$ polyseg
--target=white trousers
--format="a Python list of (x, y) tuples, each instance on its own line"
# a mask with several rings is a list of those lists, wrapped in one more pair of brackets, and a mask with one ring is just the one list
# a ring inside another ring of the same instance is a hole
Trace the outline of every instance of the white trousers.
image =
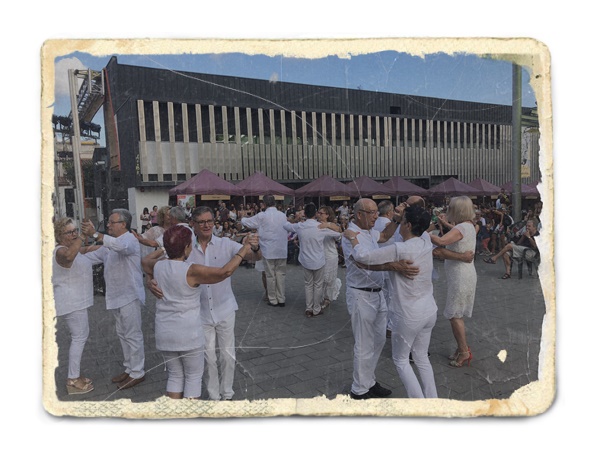
[[(392, 333), (392, 357), (400, 378), (406, 389), (409, 398), (438, 398), (432, 367), (428, 357), (428, 350), (432, 331), (438, 315), (434, 313), (425, 320), (414, 322), (410, 321), (398, 320), (396, 324), (391, 324), (395, 329)], [(409, 355), (411, 353), (421, 379), (422, 389), (409, 361)]]
[(85, 345), (89, 335), (88, 310), (86, 309), (81, 309), (62, 316), (66, 322), (70, 332), (71, 338), (71, 343), (69, 349), (68, 376), (69, 379), (75, 379), (80, 377), (80, 367), (82, 355)]
[(201, 394), (202, 385), (201, 385), (204, 368), (204, 347), (195, 350), (171, 352), (172, 351), (162, 351), (168, 373), (168, 377), (166, 391), (170, 393), (183, 393), (183, 397), (188, 398), (199, 398)]
[(359, 395), (366, 393), (375, 383), (375, 370), (382, 350), (386, 340), (387, 308), (383, 291), (377, 292), (368, 292), (347, 287), (347, 306), (351, 319), (353, 333), (355, 341), (354, 350), (352, 393)]
[(330, 302), (335, 300), (334, 296), (336, 284), (337, 275), (338, 267), (338, 257), (336, 256), (333, 258), (326, 258), (326, 263), (324, 269), (323, 297), (323, 298), (329, 300)]
[(269, 302), (273, 304), (285, 303), (285, 286), (286, 264), (286, 259), (268, 259), (262, 258), (267, 284), (267, 291)]
[(305, 293), (306, 301), (306, 309), (311, 311), (315, 314), (318, 314), (321, 310), (321, 303), (323, 296), (323, 282), (325, 266), (317, 270), (311, 270), (304, 268)]
[[(227, 400), (232, 398), (234, 394), (232, 387), (234, 378), (236, 360), (235, 355), (235, 336), (234, 332), (235, 322), (235, 313), (232, 313), (228, 318), (216, 324), (203, 324), (206, 342), (205, 349), (205, 361), (206, 369), (205, 373), (207, 390), (210, 400)], [(218, 375), (218, 360), (220, 368)]]
[(120, 308), (109, 310), (113, 312), (115, 319), (116, 332), (120, 340), (124, 359), (123, 364), (127, 373), (133, 378), (139, 378), (145, 376), (144, 365), (145, 358), (144, 351), (144, 342), (142, 330), (141, 307), (141, 303), (138, 299)]

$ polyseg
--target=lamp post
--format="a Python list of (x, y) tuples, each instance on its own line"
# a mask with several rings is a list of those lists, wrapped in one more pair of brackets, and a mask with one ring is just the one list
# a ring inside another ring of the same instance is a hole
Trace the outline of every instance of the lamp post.
[(522, 128), (521, 121), (522, 106), (521, 102), (522, 96), (521, 69), (519, 65), (513, 63), (512, 72), (512, 144), (511, 148), (512, 154), (512, 213), (514, 221), (521, 221), (521, 132)]
[(77, 83), (76, 70), (69, 69), (68, 71), (71, 106), (72, 122), (72, 133), (71, 142), (73, 154), (73, 160), (75, 176), (75, 193), (76, 219), (80, 224), (85, 216), (85, 211), (83, 185), (81, 164), (80, 149), (81, 145), (79, 116), (77, 100)]

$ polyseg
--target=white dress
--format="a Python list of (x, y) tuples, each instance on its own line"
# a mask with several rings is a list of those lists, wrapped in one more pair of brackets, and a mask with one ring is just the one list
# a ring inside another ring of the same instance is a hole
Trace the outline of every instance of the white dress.
[[(467, 263), (460, 261), (446, 259), (444, 265), (447, 278), (447, 294), (444, 315), (447, 319), (455, 318), (461, 318), (464, 316), (471, 317), (474, 303), (477, 278), (476, 270), (473, 262)], [(462, 239), (445, 247), (449, 250), (460, 253), (468, 251), (474, 251), (476, 244), (476, 235), (474, 225), (468, 222), (464, 222), (455, 226), (463, 235)]]

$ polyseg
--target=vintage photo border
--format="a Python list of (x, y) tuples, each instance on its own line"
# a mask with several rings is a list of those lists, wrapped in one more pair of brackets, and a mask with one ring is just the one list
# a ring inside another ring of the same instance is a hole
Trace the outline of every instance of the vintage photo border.
[[(178, 40), (136, 39), (49, 40), (41, 49), (42, 73), (41, 123), (42, 127), (41, 179), (42, 231), (43, 353), (43, 404), (48, 412), (57, 416), (146, 418), (262, 417), (300, 415), (309, 416), (417, 416), (444, 417), (503, 416), (533, 416), (546, 411), (555, 399), (555, 336), (556, 332), (554, 246), (553, 142), (550, 53), (546, 46), (537, 40), (525, 38), (459, 38), (455, 39), (429, 38), (378, 38), (374, 39), (298, 39), (232, 40), (182, 39)], [(309, 399), (278, 399), (251, 401), (214, 402), (206, 401), (178, 401), (162, 398), (150, 403), (134, 403), (127, 399), (105, 402), (62, 402), (57, 399), (54, 375), (58, 362), (58, 350), (55, 334), (55, 313), (51, 280), (51, 261), (54, 239), (52, 224), (52, 194), (54, 189), (53, 140), (51, 119), (54, 96), (54, 67), (56, 58), (76, 51), (93, 54), (170, 54), (193, 53), (235, 53), (281, 55), (305, 58), (320, 58), (331, 55), (344, 57), (389, 50), (420, 56), (436, 53), (467, 53), (515, 62), (530, 71), (531, 85), (536, 95), (541, 136), (539, 163), (543, 179), (538, 187), (544, 206), (542, 214), (542, 235), (546, 236), (540, 275), (546, 310), (542, 332), (538, 379), (516, 391), (509, 399), (466, 402), (442, 399), (417, 400), (404, 398), (371, 400), (356, 402), (343, 395), (331, 400), (324, 397)]]

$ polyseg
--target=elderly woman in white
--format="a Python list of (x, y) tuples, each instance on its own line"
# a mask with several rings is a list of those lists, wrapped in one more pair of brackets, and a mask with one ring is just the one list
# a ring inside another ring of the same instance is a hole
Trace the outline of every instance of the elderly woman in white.
[[(422, 207), (410, 206), (404, 211), (399, 231), (404, 241), (377, 249), (368, 251), (359, 246), (358, 232), (346, 230), (344, 234), (354, 247), (353, 256), (357, 262), (367, 265), (376, 265), (410, 259), (420, 272), (410, 279), (397, 272), (389, 272), (388, 288), (391, 294), (389, 310), (389, 325), (392, 332), (392, 357), (401, 380), (405, 387), (409, 398), (437, 398), (437, 393), (433, 370), (428, 357), (428, 350), (432, 331), (436, 322), (438, 309), (433, 296), (432, 274), (433, 268), (432, 244), (426, 231), (430, 223), (430, 215)], [(421, 377), (421, 386), (409, 362), (410, 352)]]
[(192, 250), (194, 236), (189, 227), (170, 227), (164, 234), (164, 247), (169, 259), (163, 259), (163, 253), (161, 249), (151, 253), (142, 259), (143, 270), (151, 278), (155, 279), (163, 294), (163, 298), (156, 300), (155, 332), (156, 348), (163, 352), (168, 372), (168, 379), (166, 389), (167, 396), (173, 399), (191, 398), (198, 399), (201, 395), (201, 387), (204, 365), (205, 336), (200, 315), (200, 285), (218, 283), (229, 277), (238, 267), (250, 250), (251, 244), (248, 240), (239, 251), (222, 267), (209, 267), (186, 262)]
[(68, 375), (66, 385), (68, 394), (83, 394), (93, 391), (94, 387), (91, 380), (80, 375), (80, 367), (82, 355), (89, 333), (88, 308), (93, 305), (93, 291), (92, 262), (80, 252), (86, 251), (84, 245), (87, 239), (79, 233), (72, 218), (60, 218), (54, 224), (54, 232), (57, 245), (53, 254), (52, 267), (52, 281), (55, 301), (56, 315), (66, 321), (71, 335), (71, 342), (69, 350)]

